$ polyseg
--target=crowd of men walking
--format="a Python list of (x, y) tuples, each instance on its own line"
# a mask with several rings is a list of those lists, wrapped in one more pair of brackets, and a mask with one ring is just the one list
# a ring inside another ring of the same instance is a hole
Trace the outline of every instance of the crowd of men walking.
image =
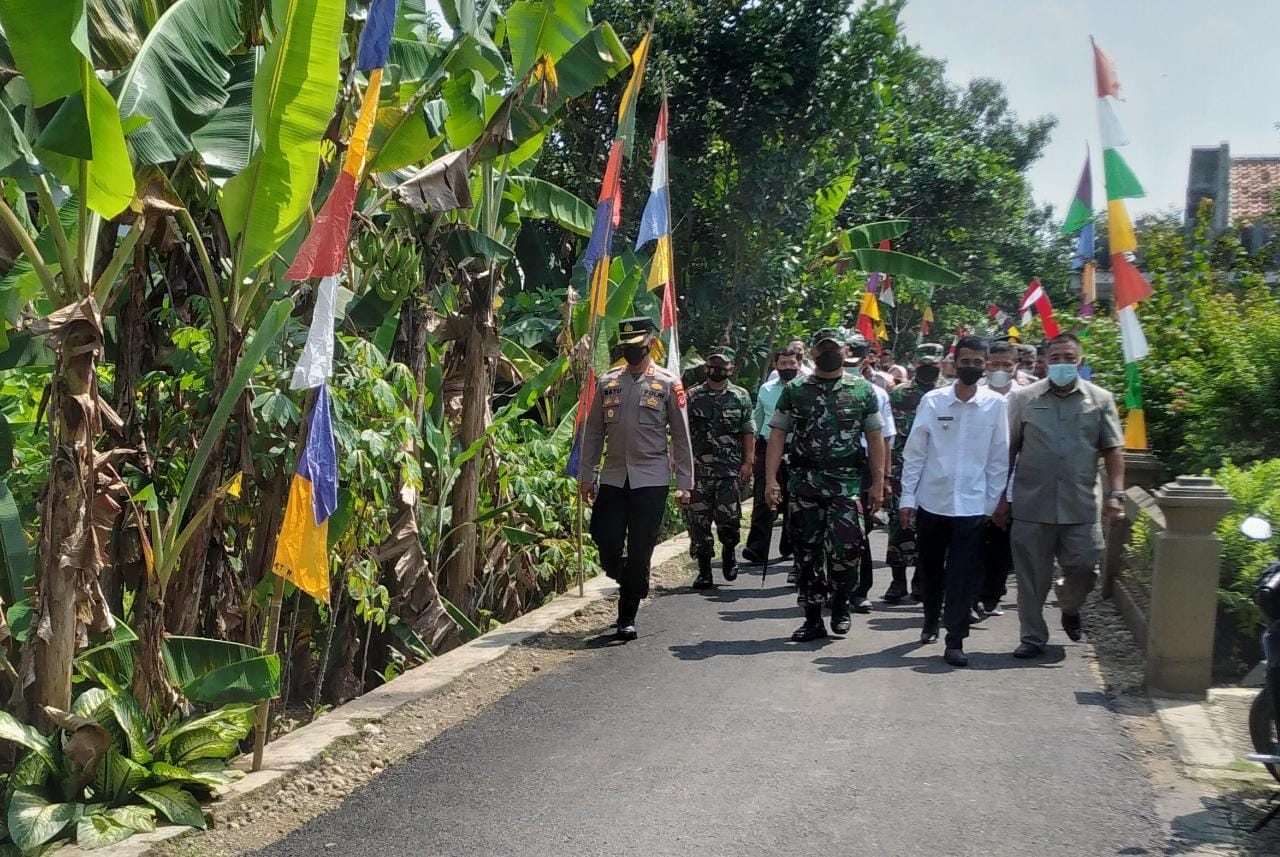
[[(940, 344), (922, 343), (905, 366), (889, 351), (875, 352), (861, 335), (827, 327), (774, 353), (772, 369), (754, 397), (733, 382), (736, 354), (726, 346), (706, 353), (706, 380), (686, 392), (679, 378), (654, 364), (650, 352), (655, 339), (652, 321), (634, 317), (621, 322), (619, 333), (625, 364), (600, 378), (583, 433), (579, 488), (593, 508), (591, 528), (605, 572), (620, 584), (617, 633), (624, 641), (637, 638), (636, 613), (649, 588), (649, 565), (673, 478), (688, 525), (698, 590), (712, 587), (716, 536), (721, 546), (721, 573), (727, 582), (737, 579), (742, 493), (753, 478), (755, 502), (742, 560), (759, 565), (768, 562), (777, 515), (784, 517), (780, 553), (795, 562), (789, 578), (805, 618), (791, 638), (799, 644), (829, 636), (824, 611), (836, 636), (850, 633), (853, 613), (870, 613), (874, 562), (867, 533), (883, 519), (889, 533), (886, 558), (891, 578), (882, 600), (892, 605), (910, 597), (923, 606), (922, 646), (944, 639), (944, 660), (956, 667), (967, 665), (964, 643), (972, 624), (1000, 614), (1010, 573), (1017, 577), (1020, 638), (1014, 657), (1038, 658), (1050, 639), (1042, 611), (1056, 578), (1063, 630), (1072, 641), (1081, 639), (1080, 607), (1093, 586), (1102, 549), (1102, 523), (1123, 516), (1123, 435), (1113, 396), (1079, 375), (1084, 356), (1079, 338), (1065, 333), (1038, 347), (973, 336), (961, 337), (947, 354)], [(1099, 459), (1105, 464), (1105, 491), (1099, 477)]]

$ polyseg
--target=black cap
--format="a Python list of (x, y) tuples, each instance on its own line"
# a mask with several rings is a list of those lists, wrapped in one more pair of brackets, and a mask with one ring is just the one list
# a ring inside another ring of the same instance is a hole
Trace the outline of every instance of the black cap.
[(623, 319), (618, 323), (619, 342), (624, 345), (635, 344), (642, 344), (656, 329), (654, 322), (646, 316), (640, 316)]

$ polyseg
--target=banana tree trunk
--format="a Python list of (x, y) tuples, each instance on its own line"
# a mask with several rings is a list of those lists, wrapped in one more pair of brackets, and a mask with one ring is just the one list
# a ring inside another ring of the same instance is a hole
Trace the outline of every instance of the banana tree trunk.
[(49, 479), (40, 498), (42, 526), (37, 546), (34, 633), (23, 651), (19, 681), (14, 694), (20, 698), (28, 721), (47, 733), (54, 728), (43, 708), (69, 709), (73, 660), (84, 630), (106, 631), (111, 621), (99, 579), (106, 557), (93, 521), (93, 499), (98, 488), (93, 449), (105, 417), (114, 423), (119, 420), (98, 394), (96, 364), (103, 347), (101, 321), (95, 302), (88, 300), (61, 308), (32, 326), (33, 333), (48, 334), (57, 356), (49, 392), (48, 408), (52, 459)]
[[(466, 342), (462, 388), (465, 392), (458, 435), (463, 449), (467, 448), (484, 433), (491, 418), (490, 399), (494, 382), (498, 341), (493, 309), (492, 296), (487, 300), (473, 300), (472, 309), (475, 320)], [(449, 557), (444, 583), (444, 596), (461, 609), (466, 603), (477, 572), (478, 549), (477, 530), (473, 522), (477, 515), (483, 456), (476, 455), (462, 465), (452, 493), (451, 504), (451, 520), (454, 530), (444, 553)]]
[[(459, 628), (441, 603), (436, 575), (422, 547), (417, 491), (406, 492), (406, 486), (401, 482), (393, 496), (394, 522), (390, 537), (377, 549), (377, 559), (383, 569), (383, 580), (391, 595), (391, 606), (396, 615), (424, 640), (433, 654), (439, 654), (455, 645)], [(429, 350), (427, 344), (432, 319), (423, 302), (411, 298), (402, 305), (399, 328), (393, 352), (394, 359), (411, 367), (415, 381), (417, 393), (414, 405), (415, 424), (421, 425), (424, 418)]]
[[(166, 594), (166, 627), (175, 635), (191, 635), (197, 633), (204, 614), (206, 568), (214, 527), (223, 527), (223, 509), (220, 501), (209, 516), (198, 526), (183, 550)], [(223, 457), (226, 434), (225, 429), (217, 437), (207, 464), (198, 482), (189, 510), (201, 509), (209, 499), (214, 497), (224, 480)], [(229, 346), (215, 355), (213, 382), (209, 400), (216, 403), (225, 395), (237, 366), (244, 340), (240, 332), (228, 331)], [(241, 420), (241, 430), (248, 430), (248, 423)]]

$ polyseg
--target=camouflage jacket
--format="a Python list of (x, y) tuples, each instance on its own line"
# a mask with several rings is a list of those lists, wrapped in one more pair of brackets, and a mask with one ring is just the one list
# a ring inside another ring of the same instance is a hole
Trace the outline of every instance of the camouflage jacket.
[(794, 380), (784, 387), (770, 425), (791, 433), (788, 443), (788, 459), (793, 490), (811, 481), (814, 489), (857, 493), (858, 475), (863, 453), (859, 440), (863, 432), (881, 429), (879, 406), (869, 381), (848, 374), (835, 379), (823, 379), (812, 375)]
[(687, 410), (696, 475), (697, 479), (737, 477), (744, 460), (742, 434), (754, 435), (755, 429), (750, 396), (745, 389), (730, 383), (719, 392), (703, 384), (691, 388), (688, 393)]
[(900, 453), (911, 431), (919, 404), (926, 394), (937, 386), (924, 387), (916, 381), (894, 387), (889, 393), (891, 406), (898, 431), (894, 447), (896, 453)]

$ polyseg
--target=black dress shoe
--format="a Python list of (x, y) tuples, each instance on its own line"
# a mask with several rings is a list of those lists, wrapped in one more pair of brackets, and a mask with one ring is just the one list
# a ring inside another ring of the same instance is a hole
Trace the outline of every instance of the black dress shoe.
[(860, 598), (854, 600), (853, 612), (861, 614), (868, 614), (872, 612), (872, 604), (867, 598)]
[(616, 635), (619, 640), (626, 641), (635, 641), (638, 637), (638, 633), (634, 623), (627, 623), (619, 626)]
[(939, 637), (939, 624), (936, 622), (926, 622), (921, 632), (920, 641), (922, 645), (932, 644), (937, 642)]
[(977, 624), (983, 621), (987, 617), (976, 607), (972, 607), (969, 612), (969, 624)]
[(1074, 614), (1062, 613), (1062, 627), (1067, 636), (1073, 641), (1077, 642), (1081, 640), (1083, 636), (1081, 622), (1081, 618), (1079, 614)]
[(850, 614), (847, 612), (837, 614), (833, 614), (831, 621), (831, 629), (832, 633), (840, 635), (846, 635), (850, 632), (852, 623)]
[(692, 584), (692, 588), (700, 590), (709, 589), (714, 587), (714, 582), (712, 577), (709, 573), (704, 575), (700, 573), (695, 579)]
[(746, 562), (753, 564), (763, 564), (766, 560), (758, 553), (749, 547), (742, 550), (742, 559)]
[(922, 592), (918, 589), (912, 589), (910, 592), (910, 597), (914, 602), (919, 603), (923, 603), (923, 596)]
[(793, 585), (797, 582), (797, 572), (793, 570), (787, 573), (786, 582)]
[(968, 664), (968, 658), (962, 649), (958, 648), (947, 648), (944, 653), (944, 661), (948, 664), (954, 667), (966, 667)]
[(1027, 642), (1023, 642), (1013, 651), (1013, 657), (1020, 659), (1030, 659), (1038, 657), (1043, 653), (1043, 649), (1038, 645)]

